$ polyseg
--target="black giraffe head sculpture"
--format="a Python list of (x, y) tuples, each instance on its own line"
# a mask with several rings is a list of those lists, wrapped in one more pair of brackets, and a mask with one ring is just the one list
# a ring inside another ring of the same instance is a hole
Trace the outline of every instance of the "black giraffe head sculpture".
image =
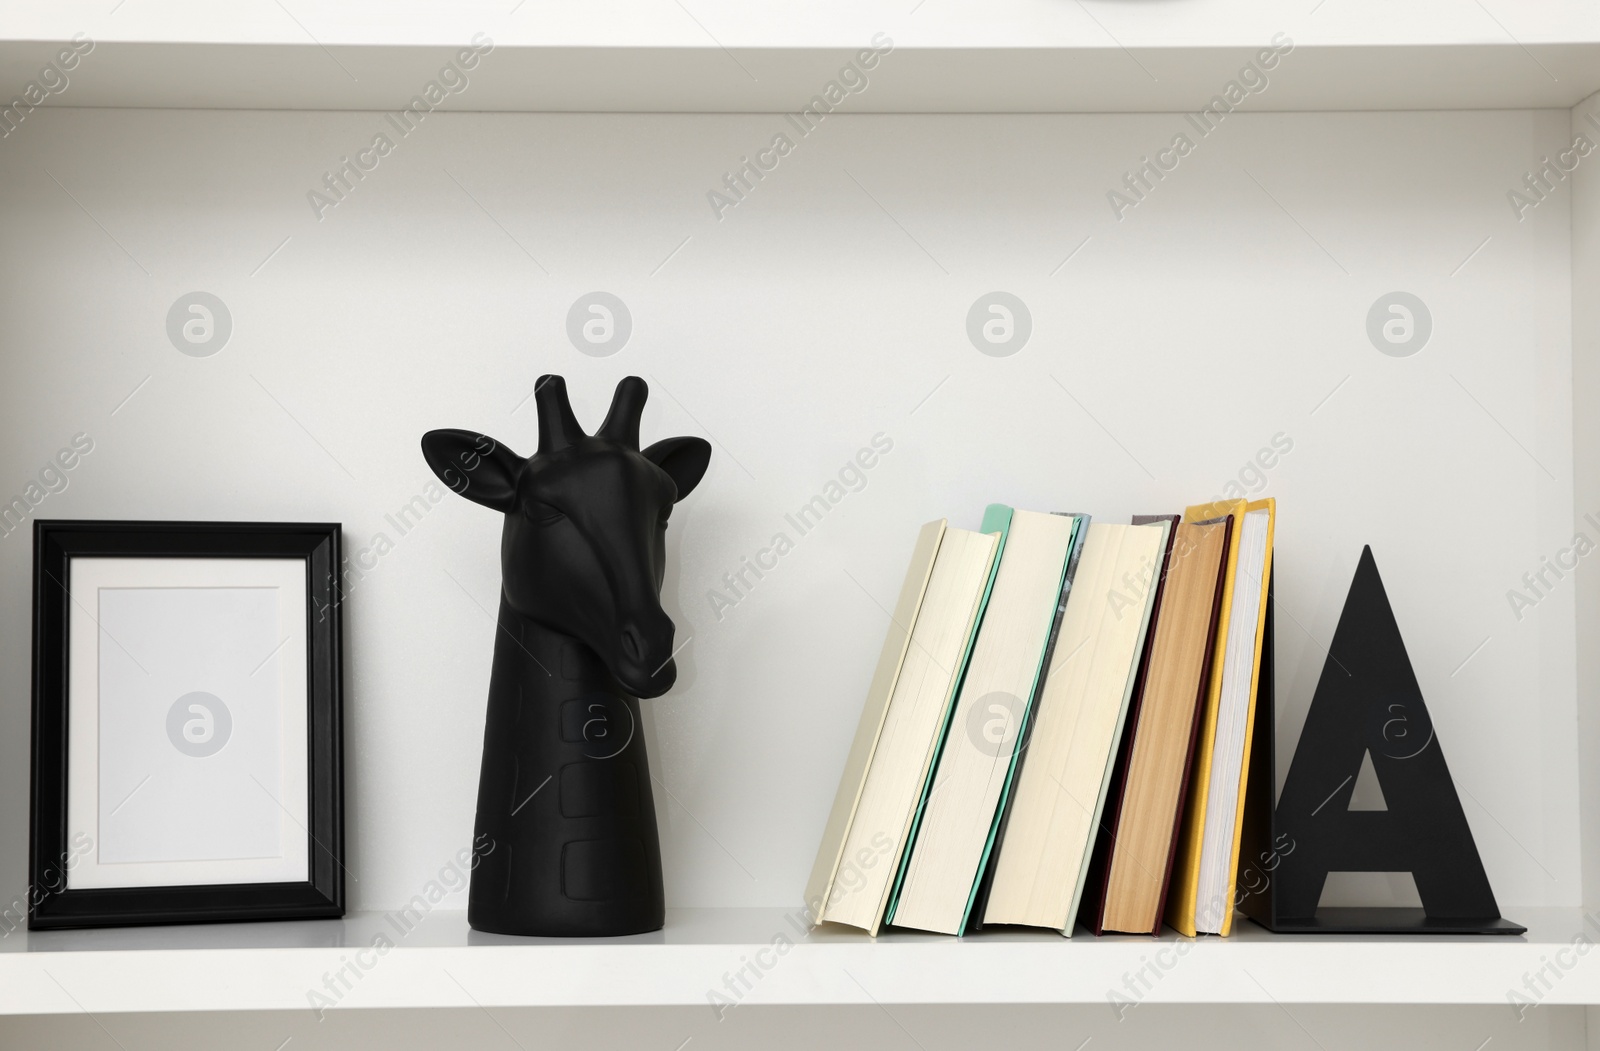
[(654, 931), (663, 923), (664, 903), (653, 799), (636, 698), (660, 696), (675, 682), (674, 625), (661, 606), (666, 524), (673, 504), (696, 487), (709, 464), (710, 444), (698, 437), (671, 438), (639, 448), (640, 415), (649, 389), (638, 376), (620, 381), (605, 421), (594, 435), (585, 434), (573, 414), (561, 376), (538, 380), (539, 447), (526, 459), (486, 435), (460, 430), (431, 430), (422, 439), (423, 454), (434, 471), (453, 491), (505, 515), (501, 544), (502, 590), (480, 780), (469, 920), (475, 929), (513, 934), (591, 936)]

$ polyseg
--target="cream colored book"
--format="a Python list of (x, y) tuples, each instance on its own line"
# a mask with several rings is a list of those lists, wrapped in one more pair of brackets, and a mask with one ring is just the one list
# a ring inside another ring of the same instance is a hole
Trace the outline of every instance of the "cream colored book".
[(831, 890), (816, 921), (843, 923), (877, 934), (929, 771), (936, 754), (989, 580), (999, 536), (949, 528), (944, 533), (850, 826)]
[(1011, 777), (1016, 747), (1052, 624), (1075, 524), (1074, 518), (1001, 508), (1009, 517), (993, 587), (960, 689), (889, 921), (895, 925), (948, 934), (961, 933), (993, 835), (998, 806)]
[(832, 894), (847, 839), (907, 650), (947, 525), (945, 518), (925, 524), (919, 533), (873, 677), (806, 890), (805, 904), (815, 923)]
[(1091, 524), (1040, 701), (1028, 748), (1022, 757), (1009, 820), (999, 851), (983, 923), (1049, 927), (1071, 934), (1127, 708), (1149, 620), (1155, 585), (1170, 523), (1146, 525)]

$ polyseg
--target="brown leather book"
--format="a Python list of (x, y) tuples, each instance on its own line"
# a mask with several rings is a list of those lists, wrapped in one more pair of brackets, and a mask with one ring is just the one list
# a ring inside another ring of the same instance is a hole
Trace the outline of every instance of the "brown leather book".
[(1103, 837), (1106, 856), (1099, 906), (1095, 916), (1083, 915), (1099, 936), (1107, 931), (1159, 934), (1180, 821), (1183, 813), (1200, 707), (1209, 681), (1222, 594), (1231, 516), (1210, 521), (1177, 525), (1162, 584), (1157, 622), (1151, 631), (1136, 700), (1138, 709), (1125, 734), (1121, 783), (1113, 782), (1117, 805)]

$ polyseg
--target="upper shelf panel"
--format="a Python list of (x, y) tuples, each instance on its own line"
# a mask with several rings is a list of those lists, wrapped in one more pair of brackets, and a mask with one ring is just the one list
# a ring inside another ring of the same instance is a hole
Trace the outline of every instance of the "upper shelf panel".
[(423, 46), (459, 44), (481, 31), (507, 46), (844, 49), (858, 47), (880, 31), (911, 48), (1074, 48), (1249, 47), (1283, 31), (1308, 46), (1590, 43), (1600, 39), (1600, 14), (1592, 0), (1414, 0), (1399, 6), (1388, 0), (1309, 0), (1291, 5), (1275, 0), (784, 0), (753, 4), (740, 0), (437, 0), (163, 0), (54, 0), (0, 0), (0, 40), (61, 39), (82, 31), (99, 40), (135, 43), (163, 42)]
[[(416, 0), (248, 0), (224, 5), (198, 0), (73, 0), (47, 5), (0, 0), (0, 68), (16, 70), (5, 90), (23, 91), (29, 71), (42, 70), (57, 49), (48, 43), (82, 35), (96, 45), (53, 92), (44, 84), (43, 105), (173, 108), (398, 109), (423, 92), (461, 47), (476, 39), (487, 52), (442, 104), (448, 109), (489, 111), (796, 112), (832, 88), (840, 112), (1163, 112), (1199, 109), (1231, 90), (1248, 110), (1475, 109), (1571, 107), (1600, 88), (1600, 11), (1591, 0), (1547, 0), (1536, 5), (1425, 0), (1396, 9), (1377, 0), (1311, 1), (1291, 12), (1274, 0), (1172, 0), (1126, 4), (1100, 0), (1003, 0), (982, 4), (927, 0), (751, 4), (722, 0), (635, 0), (427, 3)], [(841, 78), (840, 69), (876, 43), (875, 68)]]
[[(977, 48), (915, 49), (897, 46), (870, 69), (843, 73), (859, 52), (840, 49), (593, 48), (497, 46), (463, 76), (440, 72), (458, 54), (456, 47), (99, 42), (43, 106), (324, 110), (398, 110), (432, 90), (431, 103), (453, 111), (550, 112), (798, 112), (822, 97), (821, 113), (1124, 113), (1198, 111), (1219, 98), (1244, 111), (1506, 109), (1571, 107), (1600, 88), (1600, 44), (1296, 47), (1268, 70), (1251, 67), (1263, 49), (1226, 47), (1141, 49)], [(0, 42), (0, 68), (42, 71), (58, 47), (36, 42)]]

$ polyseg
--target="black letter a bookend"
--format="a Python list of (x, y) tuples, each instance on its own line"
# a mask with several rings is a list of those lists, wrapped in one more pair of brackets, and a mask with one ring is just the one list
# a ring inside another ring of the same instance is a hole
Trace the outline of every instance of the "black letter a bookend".
[[(1262, 690), (1255, 729), (1245, 834), (1239, 874), (1240, 908), (1260, 924), (1276, 932), (1313, 933), (1521, 934), (1526, 929), (1501, 917), (1371, 552), (1365, 548), (1357, 568), (1276, 809), (1271, 807), (1273, 722), (1270, 690)], [(1424, 908), (1317, 908), (1329, 872), (1410, 872)], [(1358, 776), (1369, 760), (1387, 810), (1350, 809)]]

